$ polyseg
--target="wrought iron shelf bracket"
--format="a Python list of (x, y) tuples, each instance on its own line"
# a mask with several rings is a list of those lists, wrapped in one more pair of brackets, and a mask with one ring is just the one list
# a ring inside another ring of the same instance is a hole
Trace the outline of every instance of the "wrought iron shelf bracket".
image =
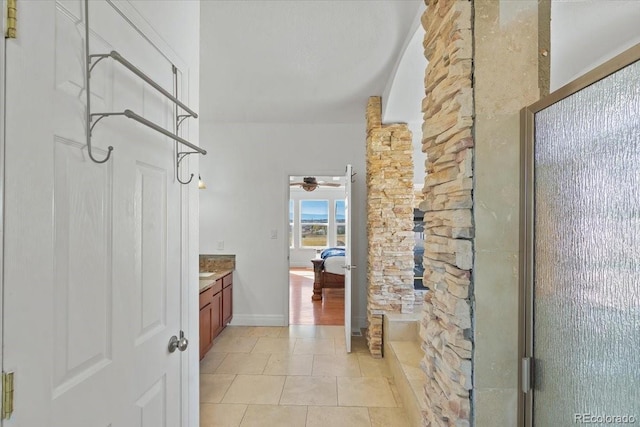
[(198, 114), (157, 83), (138, 68), (117, 52), (114, 50), (106, 54), (93, 54), (88, 56), (89, 68), (90, 73), (98, 63), (104, 59), (110, 58), (122, 65), (174, 103), (188, 113), (188, 114), (180, 116), (198, 118)]
[[(172, 94), (121, 55), (116, 50), (103, 54), (89, 54), (89, 1), (85, 0), (85, 81), (86, 103), (86, 126), (87, 148), (90, 159), (96, 163), (104, 163), (108, 161), (113, 150), (112, 146), (108, 147), (107, 156), (100, 160), (94, 157), (92, 149), (92, 134), (95, 127), (104, 117), (117, 116), (124, 116), (148, 127), (170, 138), (176, 142), (188, 147), (194, 151), (180, 152), (177, 148), (176, 170), (184, 156), (191, 154), (199, 154), (206, 155), (206, 151), (178, 135), (180, 126), (186, 118), (198, 118), (198, 114), (178, 99), (177, 94), (177, 80), (175, 80), (174, 94)], [(110, 112), (92, 113), (91, 108), (91, 92), (90, 87), (91, 73), (96, 65), (107, 58), (114, 60), (126, 68), (177, 106), (175, 112), (175, 134), (127, 108), (122, 112)], [(177, 79), (177, 68), (172, 64), (173, 79)], [(191, 178), (185, 182), (176, 177), (181, 184), (188, 184), (193, 179), (192, 173)], [(187, 113), (183, 114), (178, 114), (178, 107)]]
[(176, 178), (179, 183), (184, 184), (188, 184), (193, 181), (194, 173), (190, 173), (190, 178), (186, 181), (184, 181), (180, 178), (179, 173), (179, 167), (182, 160), (189, 155), (194, 154), (202, 154), (198, 151), (186, 151), (184, 152), (178, 152), (176, 156), (176, 161), (177, 159), (176, 166), (177, 164), (176, 173)]
[[(207, 151), (193, 144), (180, 136), (174, 134), (153, 122), (139, 115), (131, 110), (127, 109), (121, 112), (94, 113), (90, 114), (90, 120), (92, 123), (89, 129), (89, 134), (90, 136), (95, 125), (101, 120), (106, 117), (115, 116), (124, 116), (155, 130), (160, 133), (171, 138), (173, 140), (190, 148), (195, 151), (189, 152), (187, 154), (200, 154), (207, 155)], [(93, 121), (93, 117), (97, 117), (95, 121)]]

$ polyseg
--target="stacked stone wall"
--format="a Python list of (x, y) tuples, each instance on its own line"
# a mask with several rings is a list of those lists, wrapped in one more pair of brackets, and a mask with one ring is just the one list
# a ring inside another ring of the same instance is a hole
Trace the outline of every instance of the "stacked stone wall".
[(431, 0), (421, 20), (426, 31), (424, 40), (425, 56), (429, 62), (425, 77), (425, 96), (422, 107), (424, 117), (422, 147), (427, 156), (427, 172), (420, 209), (425, 212), (425, 229), (424, 284), (431, 289), (425, 296), (424, 315), (421, 326), (422, 347), (425, 353), (422, 365), (427, 377), (425, 388), (426, 409), (424, 415), (424, 426), (468, 426), (471, 421), (472, 357), (472, 277), (474, 228), (472, 219), (473, 153), (472, 28), (472, 2), (465, 0)]
[(370, 97), (366, 112), (367, 125), (366, 176), (367, 192), (368, 282), (368, 301), (367, 305), (368, 327), (367, 339), (370, 351), (374, 357), (382, 357), (382, 317), (385, 312), (413, 312), (415, 299), (413, 285), (413, 250), (414, 246), (413, 219), (413, 180), (412, 135), (406, 124), (381, 125), (381, 97)]

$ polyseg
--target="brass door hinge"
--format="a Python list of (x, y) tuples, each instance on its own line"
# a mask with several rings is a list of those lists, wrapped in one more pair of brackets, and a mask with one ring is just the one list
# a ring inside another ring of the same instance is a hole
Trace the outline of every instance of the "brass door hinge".
[(7, 0), (7, 28), (5, 38), (16, 38), (17, 32), (17, 0)]
[(14, 372), (2, 372), (2, 411), (0, 419), (9, 419), (13, 411), (14, 395)]

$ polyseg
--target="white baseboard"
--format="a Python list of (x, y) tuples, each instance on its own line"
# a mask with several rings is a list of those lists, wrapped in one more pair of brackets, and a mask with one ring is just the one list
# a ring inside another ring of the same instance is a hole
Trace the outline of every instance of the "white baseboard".
[(353, 317), (352, 320), (354, 323), (354, 324), (358, 329), (367, 327), (367, 318), (366, 316), (362, 317), (363, 316), (356, 316), (358, 317)]
[(235, 326), (286, 326), (284, 315), (242, 315), (234, 314), (233, 319), (230, 325)]

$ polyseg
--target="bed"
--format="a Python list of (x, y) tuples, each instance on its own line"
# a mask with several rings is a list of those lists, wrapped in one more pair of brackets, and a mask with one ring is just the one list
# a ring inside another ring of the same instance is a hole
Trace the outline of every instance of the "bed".
[(313, 259), (312, 261), (314, 268), (314, 282), (312, 300), (317, 301), (322, 299), (322, 291), (326, 288), (344, 288), (344, 271), (345, 261), (344, 248), (327, 248), (321, 252), (319, 259)]

